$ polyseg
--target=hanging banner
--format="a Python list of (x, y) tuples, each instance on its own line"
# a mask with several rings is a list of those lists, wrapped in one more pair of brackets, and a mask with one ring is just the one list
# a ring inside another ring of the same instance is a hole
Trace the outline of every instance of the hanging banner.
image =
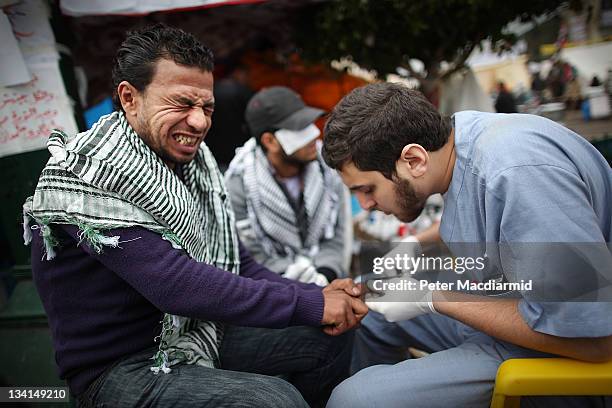
[(0, 93), (0, 157), (46, 148), (47, 139), (52, 129), (61, 129), (70, 134), (77, 133), (77, 126), (73, 116), (73, 108), (64, 86), (58, 63), (59, 57), (49, 20), (49, 8), (45, 0), (25, 0), (16, 4), (4, 7), (0, 19), (2, 44), (17, 44), (18, 48), (3, 47), (1, 52)]
[(57, 62), (45, 62), (28, 65), (34, 80), (26, 84), (16, 86), (0, 88), (0, 157), (45, 148), (48, 137), (52, 129), (59, 128), (70, 134), (75, 134), (77, 129), (71, 104), (66, 94)]
[(40, 0), (23, 0), (14, 5), (4, 8), (12, 27), (13, 33), (18, 43), (26, 63), (49, 61), (57, 61), (59, 58), (56, 46), (55, 37), (49, 22), (50, 14), (49, 6), (46, 1)]
[(28, 82), (32, 79), (16, 39), (13, 33), (12, 27), (10, 22), (4, 11), (0, 10), (0, 44), (4, 44), (0, 50), (0, 86), (7, 86), (16, 85)]
[(220, 6), (259, 3), (267, 0), (114, 0), (94, 1), (72, 0), (64, 0), (60, 2), (61, 12), (71, 16), (78, 17), (92, 15), (145, 15), (153, 12), (164, 11), (179, 11)]

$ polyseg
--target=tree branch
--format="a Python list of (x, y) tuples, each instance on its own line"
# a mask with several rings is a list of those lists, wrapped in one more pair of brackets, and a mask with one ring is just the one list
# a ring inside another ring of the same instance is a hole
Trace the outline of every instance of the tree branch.
[(457, 55), (452, 65), (445, 73), (441, 75), (441, 79), (444, 80), (448, 78), (453, 74), (457, 72), (465, 67), (465, 63), (471, 54), (471, 53), (475, 47), (475, 43), (470, 43), (465, 47), (461, 53)]

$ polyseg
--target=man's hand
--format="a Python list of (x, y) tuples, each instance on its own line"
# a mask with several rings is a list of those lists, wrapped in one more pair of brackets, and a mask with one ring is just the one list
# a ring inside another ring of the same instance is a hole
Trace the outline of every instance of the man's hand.
[(428, 313), (437, 313), (433, 305), (432, 296), (432, 292), (425, 289), (419, 289), (419, 281), (409, 276), (406, 275), (390, 279), (373, 279), (367, 282), (368, 288), (371, 288), (374, 293), (366, 296), (366, 304), (370, 309), (383, 315), (388, 322), (396, 322), (411, 319), (420, 315)]
[(338, 290), (342, 290), (349, 295), (354, 297), (358, 297), (362, 294), (362, 289), (361, 284), (356, 284), (352, 279), (348, 278), (342, 279), (336, 279), (326, 286), (322, 291)]
[(367, 306), (359, 299), (348, 295), (343, 289), (330, 289), (326, 288), (322, 291), (324, 298), (324, 310), (322, 324), (326, 326), (323, 330), (327, 335), (339, 335), (349, 330), (358, 325), (362, 318), (367, 314), (368, 310)]

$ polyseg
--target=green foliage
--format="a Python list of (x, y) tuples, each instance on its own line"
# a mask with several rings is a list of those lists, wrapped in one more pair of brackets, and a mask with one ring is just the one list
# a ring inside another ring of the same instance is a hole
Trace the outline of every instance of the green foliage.
[(445, 60), (451, 64), (451, 69), (460, 67), (474, 47), (479, 45), (482, 40), (490, 38), (496, 43), (501, 40), (512, 41), (512, 36), (502, 33), (503, 26), (518, 17), (525, 21), (557, 8), (561, 2), (549, 0), (338, 0), (323, 3), (305, 10), (301, 17), (296, 36), (296, 40), (306, 60), (327, 62), (344, 57), (350, 57), (362, 67), (375, 70), (381, 75), (395, 73), (398, 66), (408, 67), (408, 59), (415, 58), (424, 62), (429, 79), (440, 76), (440, 63)]

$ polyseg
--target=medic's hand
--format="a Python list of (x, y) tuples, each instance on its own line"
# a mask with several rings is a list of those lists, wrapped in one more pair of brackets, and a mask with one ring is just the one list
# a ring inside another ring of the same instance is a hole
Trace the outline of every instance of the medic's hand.
[[(394, 242), (394, 247), (381, 258), (388, 259), (395, 259), (398, 257), (401, 259), (411, 258), (414, 260), (423, 253), (421, 244), (415, 236), (409, 236), (398, 242)], [(401, 265), (406, 267), (401, 267), (396, 266), (392, 268), (385, 268), (379, 275), (389, 278), (404, 274), (413, 274), (417, 271), (411, 267), (415, 264), (412, 262), (402, 262)]]
[(369, 291), (366, 295), (366, 304), (371, 310), (382, 314), (388, 322), (396, 322), (411, 319), (420, 315), (431, 313), (437, 313), (433, 305), (432, 296), (432, 291), (425, 289), (420, 289), (419, 285), (419, 281), (407, 275), (402, 276), (389, 279), (374, 278), (366, 282)]

